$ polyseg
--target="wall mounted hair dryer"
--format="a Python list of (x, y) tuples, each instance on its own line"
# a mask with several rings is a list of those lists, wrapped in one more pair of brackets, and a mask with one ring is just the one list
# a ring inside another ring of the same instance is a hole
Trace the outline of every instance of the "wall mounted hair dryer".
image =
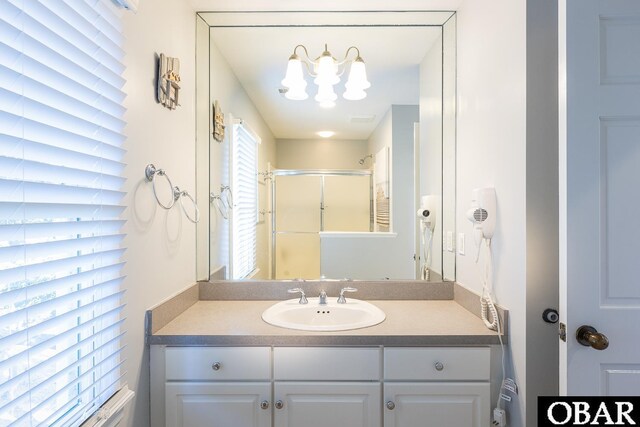
[(474, 229), (474, 237), (477, 245), (479, 245), (482, 239), (491, 239), (494, 233), (496, 224), (496, 214), (497, 210), (495, 189), (491, 187), (474, 189), (472, 193), (471, 207), (467, 212), (467, 218), (473, 223)]
[(500, 327), (498, 313), (493, 300), (492, 291), (492, 257), (491, 240), (493, 237), (496, 225), (497, 210), (495, 189), (491, 187), (474, 189), (472, 195), (471, 207), (467, 212), (467, 218), (472, 222), (474, 230), (474, 238), (478, 250), (476, 258), (476, 264), (479, 259), (482, 241), (486, 243), (487, 251), (487, 255), (485, 259), (485, 271), (483, 281), (483, 288), (481, 298), (481, 317), (486, 327), (492, 330), (496, 330), (500, 334)]
[(435, 229), (436, 221), (436, 196), (433, 195), (421, 196), (421, 203), (419, 208), (417, 212), (417, 216), (420, 220), (422, 225), (432, 231)]
[(417, 216), (420, 221), (422, 248), (423, 249), (422, 264), (420, 270), (420, 275), (422, 280), (429, 280), (430, 276), (430, 272), (432, 249), (433, 236), (436, 224), (437, 196), (433, 195), (421, 196), (421, 201), (419, 209), (417, 211)]

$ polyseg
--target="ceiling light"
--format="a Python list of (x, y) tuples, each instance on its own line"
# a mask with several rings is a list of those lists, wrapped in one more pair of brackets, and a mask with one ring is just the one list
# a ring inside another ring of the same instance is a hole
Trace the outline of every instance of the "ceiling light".
[[(371, 85), (367, 79), (365, 64), (357, 47), (353, 46), (348, 48), (342, 61), (338, 61), (328, 50), (326, 43), (325, 50), (319, 57), (314, 60), (310, 59), (307, 49), (304, 45), (297, 45), (289, 59), (285, 77), (281, 83), (286, 88), (285, 97), (292, 100), (303, 100), (309, 98), (306, 89), (307, 83), (304, 77), (303, 62), (309, 74), (314, 78), (314, 82), (318, 87), (318, 92), (314, 98), (322, 108), (332, 108), (337, 98), (333, 86), (340, 83), (340, 77), (349, 67), (349, 73), (343, 97), (348, 100), (360, 100), (366, 97), (365, 89), (368, 89)], [(304, 52), (305, 59), (301, 59), (296, 52), (300, 47)], [(353, 49), (357, 56), (353, 59), (347, 58)]]
[(335, 135), (335, 132), (333, 131), (321, 131), (317, 132), (317, 135), (323, 138), (329, 138)]
[(319, 103), (319, 106), (324, 109), (330, 109), (335, 107), (336, 105), (337, 104), (333, 101), (324, 101)]

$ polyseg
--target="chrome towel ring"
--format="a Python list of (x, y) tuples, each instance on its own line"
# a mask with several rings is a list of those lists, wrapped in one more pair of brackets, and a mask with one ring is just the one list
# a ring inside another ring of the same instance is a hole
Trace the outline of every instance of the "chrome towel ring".
[(210, 201), (217, 209), (221, 216), (225, 219), (229, 219), (229, 210), (227, 206), (223, 200), (222, 201), (221, 195), (216, 195), (214, 192), (210, 193)]
[[(153, 193), (156, 200), (161, 207), (167, 210), (171, 209), (175, 203), (176, 199), (174, 193), (174, 187), (169, 177), (163, 169), (158, 169), (152, 164), (148, 164), (145, 168), (145, 176), (148, 181), (152, 182)], [(158, 195), (156, 185), (156, 176), (163, 176), (166, 180), (168, 182), (171, 193), (170, 203), (167, 205), (163, 204)]]
[[(229, 211), (234, 208), (233, 207), (233, 194), (231, 188), (227, 185), (228, 186), (221, 185), (221, 190), (220, 197), (222, 201), (226, 206), (227, 207), (227, 211)], [(223, 199), (223, 195), (227, 195), (224, 197)]]
[[(174, 186), (174, 202), (179, 200), (183, 212), (189, 221), (193, 223), (198, 223), (200, 218), (200, 214), (199, 209), (195, 200), (187, 191), (180, 190), (178, 186)], [(189, 199), (193, 205), (194, 211), (194, 217), (191, 216), (186, 208), (185, 209), (184, 200), (185, 198)]]
[[(152, 182), (153, 193), (156, 200), (161, 207), (167, 210), (171, 209), (175, 204), (179, 200), (183, 212), (189, 221), (194, 223), (198, 223), (200, 219), (200, 214), (199, 209), (195, 200), (187, 191), (181, 190), (178, 186), (174, 186), (171, 181), (165, 170), (157, 168), (152, 164), (148, 164), (145, 168), (145, 176), (148, 181)], [(170, 204), (165, 204), (159, 199), (156, 184), (156, 176), (161, 176), (165, 178), (170, 187), (171, 195)], [(191, 215), (185, 206), (184, 201), (185, 198), (190, 200), (193, 205), (193, 215)]]

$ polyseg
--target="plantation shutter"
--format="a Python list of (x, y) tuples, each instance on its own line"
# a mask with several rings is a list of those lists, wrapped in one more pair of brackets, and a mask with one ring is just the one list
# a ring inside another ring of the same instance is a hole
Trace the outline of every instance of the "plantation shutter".
[(233, 279), (240, 279), (249, 277), (254, 273), (257, 267), (257, 227), (258, 203), (257, 180), (257, 150), (260, 139), (246, 124), (241, 122), (233, 124), (232, 143), (232, 188), (234, 199), (234, 206), (232, 212), (232, 273)]
[(122, 248), (123, 154), (123, 56), (120, 16), (109, 0), (2, 0), (0, 4), (0, 426), (75, 426), (86, 419), (121, 387), (122, 341)]

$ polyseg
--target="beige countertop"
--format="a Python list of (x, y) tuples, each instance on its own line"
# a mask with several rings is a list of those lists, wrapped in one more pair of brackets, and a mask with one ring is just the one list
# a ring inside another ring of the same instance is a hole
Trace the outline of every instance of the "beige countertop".
[(380, 324), (366, 328), (336, 332), (312, 332), (292, 330), (273, 326), (263, 321), (261, 317), (262, 312), (278, 301), (198, 301), (154, 333), (148, 336), (148, 343), (152, 345), (202, 346), (229, 345), (247, 345), (256, 346), (281, 345), (383, 345), (390, 346), (435, 345), (487, 345), (499, 343), (496, 333), (486, 328), (480, 319), (453, 300), (375, 300), (370, 301), (386, 313), (386, 320)]

